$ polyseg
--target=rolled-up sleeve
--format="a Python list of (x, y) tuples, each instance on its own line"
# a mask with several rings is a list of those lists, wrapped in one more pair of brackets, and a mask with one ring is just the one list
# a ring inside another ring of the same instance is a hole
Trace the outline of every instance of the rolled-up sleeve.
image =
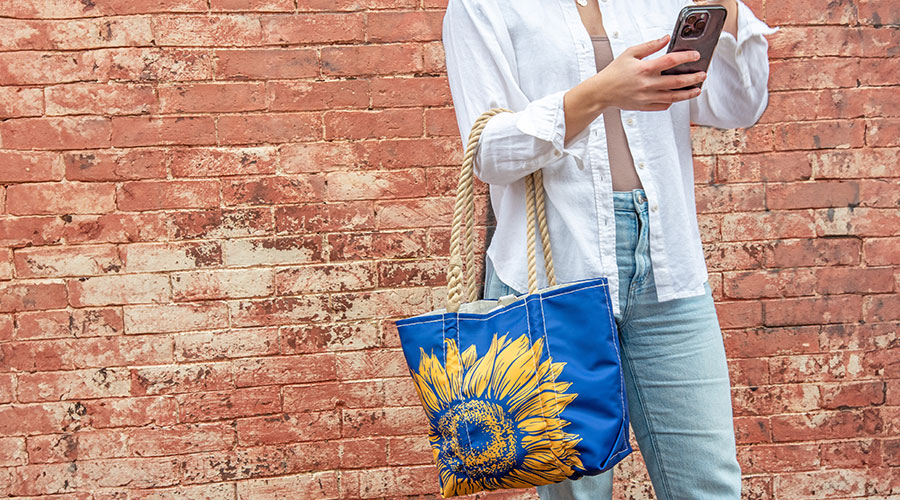
[[(749, 127), (755, 124), (764, 112), (768, 103), (768, 79), (769, 75), (768, 42), (764, 36), (780, 30), (769, 26), (758, 18), (741, 0), (738, 0), (737, 38), (727, 31), (721, 33), (699, 96), (690, 100), (691, 122), (700, 125), (706, 125), (724, 129)], [(684, 5), (693, 4), (692, 0), (687, 0)]]
[(481, 134), (474, 161), (474, 174), (482, 181), (491, 184), (509, 184), (541, 168), (552, 168), (570, 154), (583, 162), (586, 154), (589, 131), (587, 126), (567, 143), (564, 110), (564, 96), (568, 89), (558, 90), (536, 99), (529, 99), (520, 88), (515, 76), (513, 47), (502, 15), (491, 0), (450, 0), (443, 20), (442, 35), (449, 86), (463, 144), (467, 144), (472, 125), (482, 113), (494, 107), (510, 109), (513, 113), (499, 113), (489, 120)]

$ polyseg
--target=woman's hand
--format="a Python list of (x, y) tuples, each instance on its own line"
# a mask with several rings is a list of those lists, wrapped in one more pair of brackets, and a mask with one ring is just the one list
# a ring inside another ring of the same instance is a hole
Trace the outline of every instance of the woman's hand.
[(661, 38), (629, 47), (598, 73), (585, 81), (595, 88), (596, 104), (600, 109), (610, 106), (629, 110), (658, 111), (667, 109), (672, 103), (692, 98), (700, 95), (700, 89), (674, 90), (701, 82), (707, 77), (705, 71), (679, 75), (660, 75), (662, 71), (686, 62), (699, 60), (700, 53), (694, 50), (673, 52), (650, 60), (642, 60), (667, 45), (670, 35)]

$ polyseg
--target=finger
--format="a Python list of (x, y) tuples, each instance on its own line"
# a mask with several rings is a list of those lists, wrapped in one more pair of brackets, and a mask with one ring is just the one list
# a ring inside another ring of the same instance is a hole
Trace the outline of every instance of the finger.
[(697, 97), (701, 93), (701, 89), (697, 88), (691, 88), (693, 89), (679, 90), (675, 90), (661, 91), (655, 94), (651, 101), (654, 103), (662, 103), (669, 104)]
[(654, 80), (656, 80), (650, 87), (661, 90), (668, 90), (681, 88), (699, 83), (705, 80), (707, 76), (707, 72), (700, 71), (696, 72), (677, 75), (662, 75)]
[(660, 49), (668, 43), (670, 35), (668, 34), (659, 39), (652, 40), (628, 47), (625, 52), (634, 57), (641, 59), (652, 54)]
[(669, 53), (663, 56), (650, 60), (650, 70), (657, 73), (684, 63), (696, 61), (700, 59), (700, 53), (695, 50), (683, 50)]

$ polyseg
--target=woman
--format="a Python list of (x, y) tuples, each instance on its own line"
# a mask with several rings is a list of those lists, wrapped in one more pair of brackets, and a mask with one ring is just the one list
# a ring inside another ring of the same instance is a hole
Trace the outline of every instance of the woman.
[[(621, 344), (630, 422), (659, 500), (740, 499), (741, 471), (736, 458), (729, 379), (722, 337), (710, 288), (696, 215), (690, 123), (725, 128), (748, 127), (755, 124), (767, 106), (768, 59), (765, 35), (775, 32), (738, 0), (719, 0), (729, 13), (707, 74), (660, 75), (661, 71), (698, 57), (697, 51), (664, 54), (680, 8), (693, 2), (686, 0), (450, 0), (442, 28), (449, 83), (461, 136), (465, 143), (476, 118), (491, 107), (505, 107), (515, 112), (495, 114), (482, 131), (474, 165), (476, 177), (489, 184), (497, 228), (486, 254), (485, 299), (527, 292), (524, 176), (543, 168), (548, 224), (558, 282), (607, 276)], [(596, 500), (612, 498), (612, 469), (602, 474), (536, 488), (542, 500)], [(546, 286), (541, 248), (537, 245), (540, 286)], [(675, 90), (702, 81), (702, 90)]]

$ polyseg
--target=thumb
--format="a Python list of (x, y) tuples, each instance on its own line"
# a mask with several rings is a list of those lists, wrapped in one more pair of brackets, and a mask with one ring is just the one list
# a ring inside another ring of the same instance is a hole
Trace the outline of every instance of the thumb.
[(666, 35), (658, 39), (645, 42), (629, 47), (631, 55), (639, 59), (642, 59), (654, 53), (666, 45), (671, 35), (667, 34)]

